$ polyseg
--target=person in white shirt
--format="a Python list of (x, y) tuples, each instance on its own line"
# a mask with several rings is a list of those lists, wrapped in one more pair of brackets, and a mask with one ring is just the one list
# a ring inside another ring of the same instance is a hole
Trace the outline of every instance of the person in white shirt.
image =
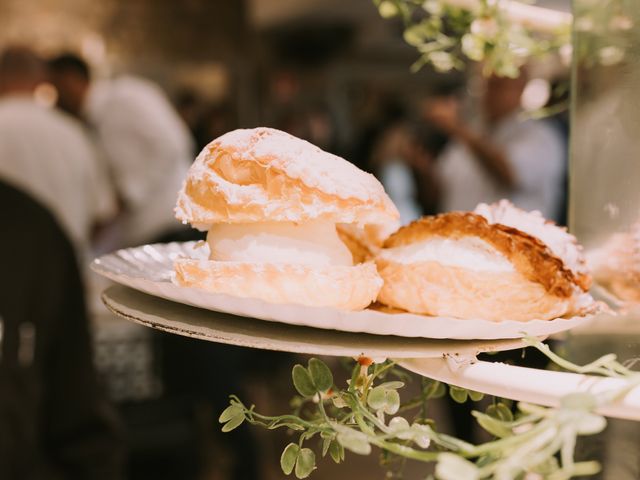
[(95, 129), (99, 145), (105, 154), (113, 182), (120, 198), (122, 210), (117, 229), (121, 236), (117, 246), (129, 246), (156, 241), (181, 228), (172, 214), (176, 196), (192, 160), (193, 142), (187, 127), (172, 107), (167, 97), (158, 86), (147, 80), (131, 76), (124, 76), (98, 81), (91, 81), (89, 69), (85, 62), (78, 57), (68, 54), (57, 57), (50, 62), (51, 78), (59, 93), (58, 106), (83, 119)]
[(98, 223), (106, 221), (115, 213), (115, 197), (104, 180), (96, 154), (82, 126), (67, 115), (38, 104), (34, 100), (34, 90), (44, 80), (45, 64), (28, 48), (14, 47), (5, 50), (0, 57), (0, 178), (31, 195), (51, 210), (66, 232), (81, 257), (88, 252), (93, 227)]
[(493, 76), (487, 79), (485, 95), (483, 101), (485, 127), (477, 129), (470, 127), (459, 117), (457, 100), (453, 96), (427, 102), (424, 112), (426, 118), (451, 137), (451, 141), (438, 160), (438, 171), (442, 186), (441, 206), (444, 211), (461, 210), (473, 210), (479, 202), (492, 202), (505, 198), (509, 199), (517, 206), (526, 210), (538, 210), (548, 219), (558, 219), (561, 201), (566, 159), (565, 143), (560, 133), (545, 121), (522, 118), (520, 107), (521, 96), (527, 81), (524, 70), (517, 79)]

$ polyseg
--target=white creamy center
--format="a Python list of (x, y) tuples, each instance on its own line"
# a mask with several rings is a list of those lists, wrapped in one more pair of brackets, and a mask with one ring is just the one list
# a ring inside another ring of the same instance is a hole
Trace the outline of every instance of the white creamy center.
[(385, 249), (383, 254), (385, 258), (399, 263), (406, 264), (429, 261), (437, 262), (443, 265), (461, 267), (476, 271), (503, 272), (514, 272), (513, 264), (502, 254), (486, 242), (476, 237), (465, 237), (458, 239), (435, 237), (424, 241), (404, 246)]
[(351, 253), (338, 236), (334, 222), (314, 221), (296, 224), (291, 222), (261, 222), (246, 224), (217, 224), (210, 227), (207, 238), (210, 249), (210, 259), (218, 261), (230, 261), (264, 263), (282, 263), (320, 266), (337, 265), (352, 266), (353, 262)]

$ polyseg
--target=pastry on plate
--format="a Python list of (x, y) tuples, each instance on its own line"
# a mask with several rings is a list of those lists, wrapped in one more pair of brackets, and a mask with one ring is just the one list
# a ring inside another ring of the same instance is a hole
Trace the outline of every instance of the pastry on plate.
[[(557, 240), (555, 248), (569, 259), (574, 252), (571, 238), (561, 236), (562, 229), (552, 224), (540, 225), (538, 215), (513, 211), (520, 229), (494, 222), (492, 216), (494, 206), (483, 206), (483, 214), (468, 212), (455, 212), (424, 218), (402, 228), (388, 238), (376, 259), (379, 272), (385, 282), (378, 297), (380, 303), (415, 313), (466, 319), (509, 320), (525, 321), (536, 319), (547, 320), (563, 316), (583, 313), (593, 305), (593, 301), (586, 291), (590, 282), (580, 253), (574, 264), (565, 263), (541, 237)], [(539, 229), (537, 237), (525, 232), (526, 228), (531, 231)], [(556, 229), (561, 232), (546, 232), (545, 228)]]
[(588, 255), (589, 264), (592, 269), (596, 282), (619, 300), (633, 304), (640, 303), (640, 223), (635, 223), (627, 231), (615, 233), (601, 246), (590, 251)]
[(488, 222), (492, 224), (496, 223), (515, 228), (540, 240), (558, 257), (562, 260), (566, 268), (572, 271), (579, 286), (586, 291), (590, 288), (592, 281), (591, 274), (582, 247), (577, 241), (576, 237), (568, 232), (565, 227), (559, 227), (553, 222), (544, 218), (539, 211), (528, 212), (518, 208), (507, 200), (502, 200), (493, 204), (480, 203), (473, 212), (486, 218)]
[(268, 128), (235, 130), (219, 137), (204, 148), (192, 166), (178, 196), (176, 214), (178, 219), (208, 232), (207, 237), (210, 252), (208, 260), (180, 258), (175, 261), (176, 282), (182, 285), (235, 296), (258, 298), (273, 303), (328, 306), (352, 310), (362, 309), (374, 301), (382, 284), (373, 262), (363, 262), (388, 233), (397, 227), (398, 212), (381, 185), (373, 176), (360, 170), (345, 160), (284, 132)]

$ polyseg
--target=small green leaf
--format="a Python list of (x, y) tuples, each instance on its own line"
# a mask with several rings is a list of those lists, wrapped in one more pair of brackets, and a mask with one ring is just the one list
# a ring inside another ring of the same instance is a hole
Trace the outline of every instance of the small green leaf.
[(571, 474), (575, 476), (589, 476), (598, 474), (601, 470), (601, 467), (599, 463), (595, 461), (587, 461), (583, 462), (578, 462), (574, 463), (573, 468)]
[(288, 475), (292, 473), (300, 452), (300, 448), (297, 444), (289, 443), (285, 448), (281, 456), (280, 463), (281, 468), (285, 475)]
[(311, 358), (308, 363), (308, 370), (313, 383), (318, 391), (324, 392), (330, 389), (333, 385), (333, 377), (331, 372), (327, 365), (319, 359)]
[(357, 454), (364, 455), (369, 455), (371, 451), (371, 447), (366, 436), (360, 432), (354, 431), (352, 432), (342, 432), (338, 433), (337, 438), (338, 442), (345, 448)]
[(403, 35), (405, 42), (412, 46), (416, 47), (424, 42), (424, 38), (423, 36), (424, 30), (423, 26), (418, 24), (419, 25), (414, 25), (410, 27), (405, 30)]
[(308, 477), (315, 468), (315, 453), (311, 449), (307, 448), (302, 448), (299, 452), (295, 466), (295, 475), (298, 479), (302, 479)]
[(395, 414), (399, 410), (400, 404), (400, 397), (399, 393), (395, 390), (386, 390), (386, 407), (384, 408), (384, 412), (391, 415)]
[(244, 422), (245, 418), (244, 414), (240, 412), (240, 414), (233, 417), (226, 423), (223, 426), (221, 430), (225, 433), (233, 430), (239, 426)]
[(337, 441), (332, 441), (329, 448), (329, 453), (334, 462), (338, 465), (344, 458), (344, 449), (342, 445)]
[(242, 409), (235, 405), (231, 405), (223, 411), (219, 417), (218, 421), (221, 423), (225, 423), (235, 417), (239, 415), (244, 415)]
[(396, 5), (391, 1), (385, 0), (380, 3), (378, 7), (379, 13), (382, 18), (391, 18), (397, 15), (399, 11)]
[(324, 458), (326, 455), (332, 442), (331, 438), (323, 438), (322, 441), (322, 457)]
[(456, 402), (461, 404), (466, 402), (468, 397), (468, 390), (464, 389), (450, 385), (449, 388), (449, 393), (452, 399)]
[(557, 458), (552, 456), (548, 458), (544, 461), (534, 467), (532, 471), (541, 475), (545, 478), (549, 477), (560, 468), (559, 463)]
[(374, 411), (382, 411), (388, 414), (395, 414), (398, 410), (400, 406), (400, 397), (398, 392), (393, 389), (388, 389), (383, 385), (376, 387), (371, 390), (367, 399), (367, 403)]
[(435, 470), (436, 478), (443, 480), (476, 480), (480, 478), (479, 470), (474, 464), (455, 454), (446, 452), (438, 455), (438, 462)]
[(343, 398), (339, 395), (336, 395), (331, 398), (333, 405), (337, 408), (344, 408), (348, 406), (348, 405)]
[(577, 423), (577, 433), (580, 435), (591, 435), (599, 433), (605, 429), (607, 423), (605, 418), (599, 415), (589, 413), (585, 413), (580, 416)]
[(468, 389), (468, 394), (470, 399), (473, 401), (481, 401), (484, 396), (484, 394), (480, 392), (469, 390)]
[[(411, 427), (406, 419), (402, 417), (393, 417), (389, 422), (388, 426), (391, 432), (395, 434), (401, 432), (410, 430)], [(398, 437), (402, 439), (402, 437)]]
[(293, 367), (292, 374), (293, 383), (296, 389), (302, 396), (309, 397), (316, 395), (317, 391), (314, 385), (310, 374), (306, 368), (298, 364)]
[(403, 382), (397, 381), (392, 381), (388, 382), (385, 382), (377, 386), (380, 387), (384, 387), (384, 389), (398, 389), (403, 388), (405, 384)]
[(473, 414), (476, 418), (479, 424), (488, 432), (497, 437), (502, 438), (512, 435), (512, 431), (501, 421), (497, 419), (492, 416), (484, 414), (480, 412), (474, 411)]
[(283, 421), (279, 421), (271, 424), (267, 426), (267, 429), (272, 430), (283, 427), (286, 427), (292, 430), (297, 431), (301, 431), (306, 429), (302, 426), (302, 425), (291, 422)]
[[(478, 458), (476, 462), (476, 467), (481, 468), (491, 463), (497, 459), (494, 456), (490, 454), (486, 454)], [(537, 469), (533, 469), (536, 471), (537, 473)]]
[(486, 414), (498, 420), (505, 422), (512, 422), (514, 419), (513, 414), (511, 410), (508, 406), (501, 402), (494, 405), (490, 405), (486, 410)]
[(424, 449), (428, 448), (430, 444), (431, 440), (431, 431), (430, 427), (416, 423), (411, 426), (413, 433), (412, 439), (415, 444)]
[(379, 386), (372, 389), (369, 394), (367, 398), (367, 403), (369, 407), (376, 411), (382, 409), (386, 404), (386, 390), (382, 387)]
[(435, 387), (428, 396), (427, 398), (431, 398), (435, 399), (442, 398), (446, 393), (446, 388), (444, 384), (440, 382), (436, 382), (436, 386)]

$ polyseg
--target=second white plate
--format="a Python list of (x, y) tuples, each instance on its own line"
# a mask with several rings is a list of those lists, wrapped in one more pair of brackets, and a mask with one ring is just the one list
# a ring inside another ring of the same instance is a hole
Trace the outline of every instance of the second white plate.
[(195, 242), (156, 244), (120, 250), (94, 260), (91, 266), (94, 271), (116, 282), (149, 294), (181, 303), (215, 311), (264, 320), (324, 329), (385, 335), (442, 339), (497, 339), (520, 338), (527, 336), (545, 336), (565, 331), (588, 321), (592, 315), (588, 315), (550, 320), (534, 320), (525, 322), (513, 321), (494, 322), (481, 319), (461, 319), (425, 316), (408, 313), (387, 313), (370, 309), (355, 312), (336, 309), (274, 304), (255, 299), (216, 294), (199, 289), (182, 287), (173, 283), (173, 262), (178, 256), (205, 257), (208, 253), (208, 248), (194, 248)]

